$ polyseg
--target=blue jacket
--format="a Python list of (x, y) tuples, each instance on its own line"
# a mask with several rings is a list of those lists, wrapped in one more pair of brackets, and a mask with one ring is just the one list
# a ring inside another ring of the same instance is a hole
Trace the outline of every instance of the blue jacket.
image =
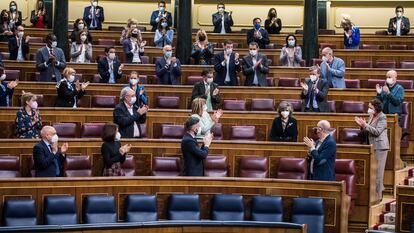
[(345, 70), (346, 70), (344, 61), (340, 58), (336, 57), (334, 57), (331, 64), (329, 64), (331, 68), (329, 71), (325, 62), (322, 62), (320, 66), (322, 79), (323, 79), (327, 80), (330, 88), (346, 88), (345, 79)]
[(388, 95), (384, 92), (380, 92), (382, 93), (377, 95), (377, 98), (382, 101), (383, 105), (383, 112), (386, 114), (393, 114), (397, 113), (399, 116), (402, 112), (402, 106), (404, 99), (404, 89), (400, 84), (396, 83), (391, 89), (390, 87), (390, 94)]
[(160, 84), (180, 85), (181, 67), (181, 65), (179, 60), (177, 57), (177, 63), (173, 65), (167, 65), (165, 57), (160, 58), (156, 63), (156, 74), (159, 80), (158, 80)]
[[(151, 31), (154, 32), (156, 31), (158, 24), (158, 22), (156, 20), (159, 15), (159, 10), (157, 10), (152, 12), (150, 20), (150, 25), (151, 23), (152, 27)], [(168, 22), (168, 26), (171, 27), (172, 25), (172, 17), (170, 12), (166, 11), (163, 13), (166, 14), (167, 22)]]
[(203, 160), (207, 157), (208, 153), (208, 147), (205, 147), (204, 145), (200, 147), (198, 146), (196, 138), (192, 137), (193, 136), (188, 133), (187, 133), (183, 136), (181, 144), (181, 150), (183, 155), (184, 161), (184, 175), (187, 176), (203, 176), (204, 174), (204, 169)]
[(56, 172), (55, 159), (56, 157), (57, 161), (59, 167), (60, 173), (58, 176), (63, 176), (63, 165), (65, 158), (65, 156), (60, 153), (53, 154), (49, 149), (45, 142), (42, 140), (36, 144), (33, 149), (33, 155), (35, 172), (35, 176), (38, 177), (57, 177)]
[(84, 8), (83, 20), (85, 21), (87, 27), (90, 29), (102, 30), (102, 24), (104, 21), (104, 8), (100, 6), (97, 6), (95, 9), (100, 11), (98, 15), (95, 16), (96, 24), (96, 28), (90, 28), (91, 22), (92, 24), (92, 19), (89, 18), (90, 11), (92, 6), (89, 6)]
[(360, 31), (358, 27), (354, 26), (352, 28), (352, 33), (351, 37), (347, 38), (345, 34), (344, 35), (344, 44), (345, 48), (349, 48), (349, 49), (353, 48), (357, 48), (359, 47), (360, 39)]
[[(319, 148), (311, 151), (310, 156), (314, 160), (313, 165), (313, 174), (311, 174), (311, 179), (316, 180), (335, 181), (335, 171), (336, 149), (336, 143), (332, 136), (328, 135), (322, 143)], [(318, 139), (317, 143), (320, 141)]]
[[(137, 83), (136, 96), (137, 99), (136, 102), (134, 105), (135, 106), (138, 108), (142, 106), (143, 105), (148, 105), (148, 99), (147, 94), (144, 88), (144, 86), (139, 86)], [(140, 88), (144, 89), (144, 92), (141, 96), (140, 93)], [(124, 87), (130, 87), (132, 90), (132, 84), (128, 84)]]
[[(12, 98), (14, 91), (14, 89), (11, 89), (7, 87), (7, 82), (3, 81), (0, 84), (0, 106), (11, 106)], [(8, 101), (7, 99), (8, 97)]]

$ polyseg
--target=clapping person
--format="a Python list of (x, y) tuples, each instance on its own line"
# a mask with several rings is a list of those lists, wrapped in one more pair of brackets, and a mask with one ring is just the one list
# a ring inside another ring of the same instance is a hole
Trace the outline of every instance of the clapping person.
[(344, 61), (341, 58), (334, 56), (332, 48), (326, 47), (322, 50), (322, 62), (320, 66), (320, 71), (322, 79), (326, 80), (328, 83), (330, 88), (346, 88), (345, 77), (345, 72), (346, 70)]
[(40, 134), (39, 134), (42, 127), (42, 121), (38, 109), (38, 104), (36, 100), (36, 95), (29, 92), (24, 92), (21, 97), (21, 102), (22, 106), (20, 110), (16, 114), (15, 124), (16, 130), (15, 130), (17, 138), (27, 138), (25, 139), (39, 138)]
[(144, 86), (140, 86), (139, 83), (139, 77), (138, 72), (132, 70), (129, 76), (129, 82), (128, 86), (133, 90), (135, 91), (136, 95), (136, 101), (134, 105), (138, 108), (142, 106), (148, 105), (148, 99)]
[(181, 68), (181, 64), (179, 59), (173, 56), (172, 55), (172, 49), (171, 45), (166, 45), (163, 49), (164, 56), (156, 62), (156, 73), (158, 80), (159, 84), (174, 85), (180, 85)]
[(70, 107), (77, 108), (77, 104), (78, 100), (82, 98), (85, 93), (85, 89), (89, 86), (89, 82), (84, 83), (80, 83), (80, 81), (75, 78), (76, 71), (72, 68), (66, 68), (63, 72), (63, 78), (57, 85), (57, 94), (58, 94), (56, 102), (55, 107)]
[[(14, 88), (18, 85), (18, 80), (7, 82), (5, 81), (6, 77), (6, 74), (2, 73), (0, 76), (0, 106), (5, 107), (9, 107), (11, 103), (12, 97), (14, 92)], [(4, 72), (3, 68), (0, 68), (0, 71)]]
[(395, 9), (395, 11), (396, 17), (391, 18), (389, 21), (388, 32), (392, 34), (393, 35), (399, 36), (406, 35), (409, 33), (410, 29), (410, 22), (408, 17), (403, 16), (404, 12), (404, 10), (403, 6), (397, 6)]
[(9, 38), (13, 36), (13, 33), (14, 29), (10, 23), (10, 19), (9, 14), (7, 11), (8, 10), (2, 10), (0, 14), (0, 41), (6, 42), (10, 39)]
[(9, 12), (8, 10), (9, 18), (9, 23), (12, 30), (13, 31), (17, 28), (15, 27), (22, 25), (22, 15), (21, 11), (18, 10), (17, 4), (15, 1), (11, 1), (9, 4)]
[(214, 27), (214, 33), (218, 33), (222, 34), (231, 33), (231, 27), (233, 26), (232, 11), (228, 12), (225, 11), (225, 7), (224, 3), (221, 2), (217, 4), (217, 12), (212, 15), (212, 20)]
[(15, 36), (10, 38), (8, 44), (9, 51), (10, 55), (10, 60), (13, 60), (22, 61), (26, 60), (26, 56), (29, 52), (29, 44), (30, 36), (24, 36), (24, 27), (20, 25), (16, 28), (15, 32)]
[(402, 113), (402, 107), (404, 99), (404, 89), (401, 85), (397, 83), (397, 73), (394, 69), (387, 72), (386, 77), (385, 85), (381, 86), (378, 84), (376, 86), (377, 97), (383, 104), (383, 110), (385, 114), (398, 114), (400, 117)]
[(98, 64), (98, 72), (100, 76), (101, 80), (99, 81), (102, 83), (108, 83), (113, 84), (117, 82), (117, 80), (121, 78), (124, 65), (120, 63), (116, 56), (116, 52), (115, 47), (112, 46), (105, 48), (105, 52), (106, 56), (103, 58), (99, 59)]
[(48, 23), (48, 16), (49, 16), (44, 3), (44, 0), (38, 0), (36, 1), (35, 10), (32, 10), (31, 15), (30, 22), (31, 22), (33, 27), (38, 28), (46, 28)]
[(256, 42), (258, 45), (260, 49), (265, 49), (267, 44), (271, 43), (270, 42), (269, 38), (268, 33), (266, 30), (261, 27), (261, 19), (259, 18), (254, 18), (253, 21), (253, 26), (254, 28), (248, 31), (247, 34), (247, 44), (250, 45), (251, 43), (252, 42)]
[(93, 55), (92, 45), (88, 39), (88, 34), (87, 30), (85, 30), (78, 33), (77, 32), (77, 37), (75, 41), (72, 42), (71, 47), (71, 52), (70, 50), (71, 56), (71, 62), (76, 63), (90, 63), (92, 59), (93, 61), (92, 53)]
[(329, 107), (327, 101), (327, 99), (329, 88), (327, 81), (320, 78), (320, 70), (318, 66), (313, 66), (309, 68), (309, 78), (305, 80), (305, 83), (301, 83), (302, 90), (301, 94), (302, 104), (302, 111), (307, 112), (329, 112)]
[(197, 65), (210, 65), (211, 63), (211, 58), (213, 57), (214, 53), (214, 49), (212, 43), (208, 42), (208, 40), (207, 33), (203, 30), (201, 29), (197, 32), (196, 37), (196, 42), (192, 44), (192, 49), (191, 56), (194, 60), (194, 64)]
[(224, 48), (223, 52), (216, 54), (214, 58), (214, 69), (217, 73), (215, 81), (221, 86), (237, 86), (238, 82), (237, 75), (242, 69), (239, 61), (239, 54), (234, 52), (233, 51), (233, 42), (227, 39), (224, 43)]
[(268, 62), (266, 55), (259, 53), (259, 45), (255, 42), (251, 42), (249, 45), (249, 55), (243, 56), (243, 73), (246, 77), (245, 86), (267, 86), (267, 82), (266, 77), (269, 71)]
[(204, 70), (203, 70), (201, 74), (203, 78), (203, 80), (195, 84), (192, 91), (192, 100), (196, 99), (197, 98), (202, 98), (206, 100), (207, 111), (217, 110), (220, 104), (221, 100), (220, 94), (219, 93), (219, 89), (217, 84), (213, 82), (214, 77), (213, 70), (206, 69)]
[(270, 141), (296, 142), (298, 134), (297, 123), (296, 119), (292, 116), (293, 112), (293, 108), (291, 104), (286, 101), (282, 101), (279, 105), (277, 110), (278, 116), (273, 121), (271, 131), (269, 137)]
[(85, 6), (83, 17), (84, 22), (86, 22), (86, 26), (91, 30), (102, 30), (102, 22), (103, 24), (105, 18), (104, 15), (104, 8), (100, 6), (98, 6), (98, 0), (91, 0), (91, 5), (86, 7)]
[(192, 102), (192, 113), (191, 117), (199, 118), (200, 122), (200, 126), (198, 129), (196, 136), (198, 138), (202, 138), (206, 135), (210, 133), (210, 131), (216, 123), (218, 123), (220, 118), (223, 114), (222, 110), (220, 109), (216, 111), (210, 116), (207, 110), (208, 110), (206, 102), (206, 100), (202, 98), (195, 98)]
[(282, 49), (280, 55), (280, 59), (282, 66), (293, 67), (300, 67), (300, 63), (302, 60), (302, 52), (301, 47), (297, 45), (297, 41), (295, 36), (292, 34), (286, 37), (286, 44)]
[(140, 64), (142, 63), (141, 58), (144, 54), (145, 44), (146, 46), (146, 41), (144, 41), (140, 40), (141, 37), (138, 28), (136, 28), (130, 30), (127, 35), (127, 40), (126, 38), (123, 42), (123, 49), (126, 59), (125, 63), (130, 64)]
[(268, 14), (267, 18), (265, 21), (265, 28), (269, 34), (280, 34), (280, 32), (282, 28), (282, 24), (281, 19), (277, 17), (277, 12), (275, 8), (270, 8)]
[(343, 15), (343, 18), (341, 22), (341, 27), (343, 28), (344, 32), (344, 47), (347, 49), (357, 49), (359, 48), (360, 38), (360, 32), (359, 28), (354, 25), (348, 15)]
[(166, 2), (164, 1), (159, 1), (158, 4), (158, 10), (152, 12), (150, 20), (150, 24), (152, 25), (152, 32), (155, 32), (157, 28), (159, 22), (162, 18), (166, 18), (167, 20), (168, 26), (171, 27), (172, 25), (172, 17), (170, 12), (166, 11)]
[[(138, 27), (138, 21), (136, 19), (132, 18), (131, 18), (127, 20), (127, 27), (124, 28), (121, 34), (120, 40), (120, 44), (123, 44), (123, 42), (126, 38), (127, 40), (127, 35), (129, 31), (134, 29)], [(139, 40), (142, 40), (142, 38), (139, 38)], [(140, 35), (141, 37), (141, 33), (139, 33)]]
[(46, 46), (39, 49), (36, 54), (36, 67), (40, 74), (40, 81), (46, 82), (50, 82), (54, 81), (59, 82), (61, 79), (61, 72), (66, 66), (66, 60), (64, 55), (63, 50), (57, 47), (57, 40), (56, 36), (52, 33), (51, 33), (46, 36)]
[(90, 43), (92, 43), (92, 37), (89, 31), (87, 26), (85, 25), (85, 21), (81, 18), (77, 18), (79, 19), (76, 19), (73, 25), (73, 30), (69, 38), (70, 38), (70, 42), (72, 42), (72, 43), (77, 41), (80, 33), (86, 32), (87, 37), (87, 41)]
[(172, 45), (173, 42), (174, 30), (170, 29), (169, 25), (168, 27), (168, 22), (166, 18), (161, 18), (161, 19), (158, 24), (157, 30), (156, 30), (154, 39), (154, 43), (156, 47), (160, 47), (162, 48), (166, 45)]

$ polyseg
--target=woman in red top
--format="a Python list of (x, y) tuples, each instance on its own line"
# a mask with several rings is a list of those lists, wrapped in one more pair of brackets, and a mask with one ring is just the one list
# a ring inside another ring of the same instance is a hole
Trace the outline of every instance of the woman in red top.
[(46, 10), (44, 2), (44, 0), (37, 0), (36, 7), (36, 9), (31, 12), (31, 20), (30, 20), (33, 25), (33, 27), (38, 28), (45, 28), (47, 25), (48, 16)]

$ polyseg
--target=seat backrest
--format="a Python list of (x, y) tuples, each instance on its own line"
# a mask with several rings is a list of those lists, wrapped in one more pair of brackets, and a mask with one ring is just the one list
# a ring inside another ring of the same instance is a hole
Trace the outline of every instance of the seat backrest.
[(414, 61), (401, 61), (400, 64), (400, 68), (403, 69), (414, 69)]
[(141, 63), (144, 64), (149, 64), (149, 56), (141, 56)]
[(281, 101), (285, 101), (291, 104), (294, 111), (295, 112), (300, 112), (302, 108), (302, 101), (298, 99), (281, 99)]
[(42, 37), (34, 37), (30, 36), (29, 40), (29, 44), (37, 43), (38, 44), (43, 44), (44, 42), (44, 38)]
[(312, 60), (312, 64), (313, 66), (320, 65), (321, 65), (322, 61), (322, 59), (318, 58), (313, 58)]
[(254, 111), (274, 111), (275, 109), (274, 104), (274, 100), (272, 99), (259, 99), (253, 98), (251, 104), (251, 110)]
[(125, 174), (125, 176), (135, 176), (135, 161), (134, 156), (130, 155), (126, 155), (126, 157), (125, 161), (121, 164), (121, 168), (124, 170)]
[(266, 81), (268, 86), (271, 87), (271, 86), (275, 86), (274, 78), (272, 77), (266, 77)]
[(155, 195), (130, 194), (126, 197), (125, 202), (125, 214), (126, 222), (134, 222), (153, 221), (158, 221), (157, 200)]
[(4, 201), (3, 212), (3, 226), (32, 226), (37, 225), (36, 211), (35, 200), (31, 199), (7, 199)]
[(199, 198), (199, 195), (195, 194), (173, 194), (169, 197), (167, 217), (170, 220), (200, 220), (201, 218)]
[(64, 176), (69, 177), (88, 177), (92, 176), (92, 169), (91, 160), (89, 155), (85, 155), (73, 156), (67, 155), (64, 164)]
[(239, 176), (241, 177), (260, 178), (266, 178), (269, 176), (268, 163), (268, 159), (265, 157), (248, 156), (244, 156), (240, 158), (239, 172)]
[(102, 223), (117, 223), (117, 215), (114, 196), (98, 195), (89, 195), (84, 197), (83, 204), (83, 223), (87, 224)]
[(57, 135), (61, 138), (75, 138), (79, 137), (78, 125), (75, 123), (71, 123), (68, 122), (64, 123), (55, 123), (52, 125), (55, 129), (57, 133)]
[(179, 97), (173, 96), (157, 96), (156, 100), (157, 102), (157, 108), (175, 109), (179, 108), (179, 104), (180, 100)]
[(342, 113), (364, 113), (364, 102), (362, 101), (343, 101), (342, 104)]
[(114, 108), (116, 104), (116, 97), (114, 96), (99, 95), (95, 95), (93, 96), (92, 97), (92, 107), (101, 108)]
[(319, 29), (319, 34), (324, 35), (335, 35), (336, 31), (331, 29)]
[(153, 159), (152, 170), (151, 175), (154, 176), (179, 176), (181, 171), (180, 166), (181, 161), (179, 157), (160, 157), (155, 156)]
[(78, 220), (76, 205), (75, 197), (66, 195), (59, 195), (55, 196), (46, 196), (44, 199), (44, 212), (43, 210), (44, 218), (44, 224), (49, 225), (70, 225), (77, 224)]
[(109, 46), (115, 46), (115, 40), (111, 39), (107, 39), (99, 38), (98, 41), (98, 45)]
[(255, 196), (252, 198), (251, 211), (251, 219), (252, 221), (275, 222), (283, 222), (283, 207), (282, 198), (277, 196)]
[(351, 67), (356, 68), (372, 68), (372, 61), (368, 60), (352, 60), (351, 63)]
[(218, 123), (214, 124), (214, 125), (211, 130), (211, 134), (212, 132), (214, 136), (214, 140), (222, 140), (223, 138), (223, 127), (221, 123)]
[(391, 50), (407, 50), (408, 48), (409, 47), (405, 44), (390, 44), (389, 47)]
[(363, 138), (361, 136), (361, 130), (357, 128), (342, 128), (340, 132), (339, 139), (339, 143), (344, 144), (360, 144), (363, 142)]
[(185, 132), (184, 127), (183, 125), (178, 125), (162, 124), (161, 127), (161, 138), (166, 139), (181, 139), (183, 136)]
[(336, 159), (335, 164), (335, 171), (336, 181), (345, 181), (346, 185), (346, 190), (347, 194), (352, 198), (350, 199), (355, 199), (356, 197), (356, 172), (355, 161), (351, 159)]
[(376, 67), (378, 68), (382, 68), (395, 69), (396, 67), (396, 61), (390, 60), (379, 60), (377, 61), (376, 62)]
[(399, 123), (400, 127), (403, 129), (409, 129), (410, 123), (410, 117), (411, 102), (406, 102), (405, 100), (402, 105), (402, 110), (401, 119)]
[(331, 48), (332, 49), (336, 49), (336, 45), (335, 44), (325, 43), (320, 43), (320, 50), (322, 50), (327, 47)]
[(347, 88), (360, 88), (360, 80), (358, 79), (345, 79), (345, 84)]
[(211, 219), (219, 221), (243, 221), (245, 217), (243, 197), (239, 195), (218, 194), (213, 197), (211, 215), (212, 215)]
[(2, 60), (9, 60), (10, 58), (10, 53), (8, 52), (0, 52), (0, 56)]
[(255, 126), (232, 126), (231, 135), (231, 140), (251, 140), (255, 141), (256, 139), (256, 134), (255, 130), (256, 130)]
[(81, 138), (100, 138), (104, 127), (105, 123), (83, 123), (82, 128)]
[(378, 83), (381, 87), (382, 86), (385, 84), (385, 80), (381, 79), (368, 79), (367, 82), (367, 87), (365, 88), (375, 88)]
[(5, 75), (6, 73), (6, 77), (5, 81), (10, 81), (18, 79), (20, 79), (20, 70), (4, 70)]
[[(101, 77), (99, 74), (94, 74), (92, 81), (94, 83), (100, 83)], [(98, 62), (101, 58), (98, 56), (97, 61)]]
[(401, 85), (404, 89), (414, 89), (413, 86), (413, 80), (397, 80), (397, 83)]
[(224, 100), (223, 103), (223, 109), (226, 110), (243, 111), (247, 110), (246, 109), (246, 102), (243, 100)]
[(295, 179), (306, 180), (308, 177), (308, 163), (306, 159), (307, 158), (297, 158), (283, 157), (279, 159), (279, 164), (277, 172), (277, 178), (282, 179)]
[(294, 198), (292, 206), (292, 220), (291, 218), (292, 223), (307, 224), (308, 232), (317, 233), (324, 233), (324, 208), (323, 199), (319, 198)]
[(204, 176), (211, 177), (227, 177), (228, 175), (228, 164), (227, 157), (223, 155), (209, 155), (204, 161)]
[(185, 84), (188, 85), (193, 85), (199, 82), (203, 81), (203, 76), (189, 76), (188, 75), (187, 80)]
[(327, 101), (329, 108), (330, 112), (335, 113), (336, 111), (336, 102), (333, 100), (329, 100)]
[(377, 44), (362, 44), (360, 48), (363, 49), (378, 50), (382, 47), (381, 46)]
[(300, 82), (299, 78), (282, 77), (280, 77), (278, 82), (278, 86), (281, 87), (298, 87), (300, 86)]
[(19, 156), (1, 155), (0, 156), (0, 177), (5, 178), (21, 177), (20, 164), (20, 158)]

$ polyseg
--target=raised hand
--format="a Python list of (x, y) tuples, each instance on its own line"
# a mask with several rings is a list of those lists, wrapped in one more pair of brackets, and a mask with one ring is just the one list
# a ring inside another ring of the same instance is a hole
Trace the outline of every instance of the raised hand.
[(378, 84), (376, 84), (376, 92), (379, 94), (381, 94), (382, 90), (382, 87)]
[(7, 86), (9, 89), (13, 89), (18, 85), (18, 81), (10, 81), (7, 85)]
[(81, 89), (84, 90), (89, 86), (90, 82), (89, 81), (85, 83), (82, 83), (81, 85)]
[(382, 89), (387, 95), (391, 92), (390, 91), (388, 87), (389, 86), (383, 86)]
[(27, 43), (29, 43), (30, 39), (30, 36), (26, 36), (25, 41)]
[(61, 147), (60, 148), (61, 153), (64, 154), (66, 153), (69, 147), (68, 143), (63, 143)]
[(314, 139), (307, 138), (309, 137), (304, 137), (304, 144), (311, 150), (315, 149), (315, 144), (313, 140)]
[(309, 88), (308, 85), (302, 82), (300, 83), (302, 84), (300, 84), (303, 90), (307, 92)]
[(177, 58), (175, 57), (171, 57), (171, 63), (174, 64), (177, 62)]
[(213, 92), (213, 96), (215, 96), (219, 94), (219, 90), (217, 87)]
[(149, 110), (147, 105), (145, 105), (137, 109), (137, 112), (141, 115), (142, 115), (148, 112), (148, 110)]
[(79, 80), (78, 79), (75, 83), (76, 89), (78, 91), (82, 90), (81, 89), (81, 84)]
[(208, 133), (204, 136), (203, 141), (204, 145), (208, 147), (208, 145), (209, 147), (211, 143), (213, 138), (213, 134), (212, 133)]
[(235, 61), (238, 61), (239, 57), (239, 53), (235, 53)]

